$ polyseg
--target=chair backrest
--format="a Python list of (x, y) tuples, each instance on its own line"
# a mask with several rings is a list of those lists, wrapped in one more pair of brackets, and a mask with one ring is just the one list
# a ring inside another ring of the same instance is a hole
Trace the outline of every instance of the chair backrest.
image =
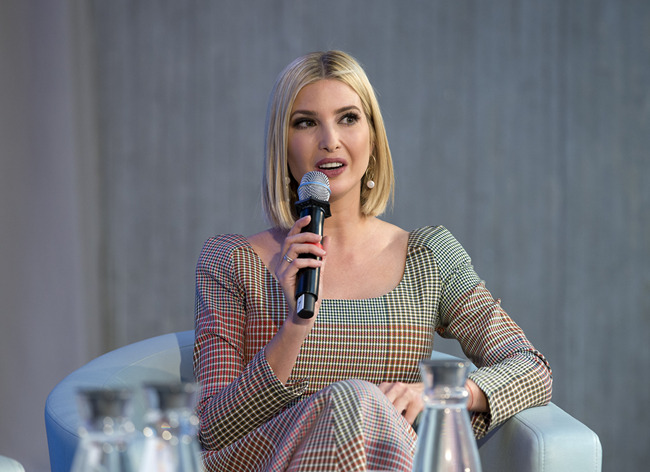
[(155, 337), (131, 344), (102, 355), (73, 372), (64, 379), (52, 390), (47, 399), (45, 407), (45, 421), (52, 472), (69, 472), (79, 439), (78, 430), (81, 424), (77, 403), (77, 391), (81, 388), (104, 388), (129, 386), (137, 390), (134, 400), (134, 419), (141, 418), (145, 408), (145, 399), (140, 388), (143, 383), (154, 382), (193, 381), (192, 358), (194, 342), (194, 330), (189, 330)]

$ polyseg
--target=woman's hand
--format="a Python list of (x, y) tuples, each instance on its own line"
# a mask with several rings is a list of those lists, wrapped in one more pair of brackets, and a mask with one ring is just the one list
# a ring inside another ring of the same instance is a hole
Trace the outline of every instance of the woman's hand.
[[(399, 382), (392, 383), (384, 382), (379, 385), (379, 389), (386, 395), (396, 408), (405, 418), (412, 425), (417, 416), (424, 408), (424, 403), (422, 397), (424, 389), (423, 383), (416, 383), (410, 384)], [(485, 412), (489, 410), (486, 396), (476, 383), (468, 379), (465, 386), (469, 393), (468, 403), (467, 407), (469, 411)]]
[(392, 383), (384, 382), (377, 387), (385, 394), (399, 412), (402, 414), (409, 424), (413, 424), (417, 416), (423, 409), (424, 405), (422, 397), (424, 387), (423, 383), (415, 383), (411, 384), (399, 382)]
[(467, 409), (471, 411), (478, 412), (485, 412), (489, 411), (489, 407), (487, 398), (485, 394), (475, 382), (469, 379), (468, 379), (465, 386), (469, 393), (469, 396)]
[[(321, 244), (321, 237), (315, 233), (301, 232), (302, 228), (308, 225), (311, 217), (309, 215), (299, 219), (289, 231), (283, 243), (279, 260), (275, 269), (275, 275), (281, 286), (290, 309), (290, 314), (295, 315), (296, 309), (295, 291), (297, 274), (300, 269), (309, 267), (323, 269), (326, 252)], [(303, 324), (310, 322), (292, 315), (292, 321)], [(302, 254), (311, 254), (321, 259), (307, 258), (298, 258)], [(326, 245), (325, 237), (322, 244)], [(321, 271), (321, 283), (322, 281), (322, 269)], [(315, 308), (318, 309), (318, 301)], [(319, 282), (319, 289), (322, 284)], [(317, 318), (315, 313), (313, 318)]]

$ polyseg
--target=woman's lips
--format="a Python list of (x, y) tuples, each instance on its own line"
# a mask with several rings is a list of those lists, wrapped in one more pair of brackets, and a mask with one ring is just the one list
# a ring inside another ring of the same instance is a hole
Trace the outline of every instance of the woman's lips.
[(325, 159), (317, 163), (316, 168), (318, 171), (322, 172), (328, 176), (328, 177), (338, 175), (342, 172), (345, 167), (345, 163), (341, 160), (331, 159)]

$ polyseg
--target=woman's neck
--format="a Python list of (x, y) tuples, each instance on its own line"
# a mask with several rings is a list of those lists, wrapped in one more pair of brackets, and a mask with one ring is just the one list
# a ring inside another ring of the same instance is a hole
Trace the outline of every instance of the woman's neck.
[(328, 236), (332, 239), (344, 244), (358, 239), (368, 227), (372, 225), (374, 218), (362, 214), (359, 203), (344, 204), (343, 202), (333, 202), (330, 206), (332, 216), (324, 220), (324, 235)]

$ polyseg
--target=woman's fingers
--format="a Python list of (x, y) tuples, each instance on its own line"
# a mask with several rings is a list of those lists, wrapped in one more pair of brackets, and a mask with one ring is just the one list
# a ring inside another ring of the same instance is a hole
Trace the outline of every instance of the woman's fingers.
[(379, 385), (379, 389), (384, 393), (395, 407), (405, 418), (411, 424), (414, 422), (418, 414), (422, 411), (424, 406), (422, 397), (423, 387), (422, 383), (409, 384), (400, 382), (390, 383), (385, 382)]
[[(301, 254), (310, 254), (316, 257), (324, 257), (326, 253), (323, 247), (319, 243), (301, 242), (296, 242), (290, 245), (289, 245), (280, 262), (282, 264), (290, 264), (296, 261), (297, 263)], [(312, 258), (301, 258), (305, 260), (316, 260)]]
[(301, 231), (309, 222), (311, 217), (308, 215), (298, 220), (288, 233), (282, 247), (282, 257), (279, 264), (290, 264), (297, 259), (300, 254), (312, 254), (318, 257), (323, 257), (325, 253), (320, 243), (321, 239), (319, 235), (312, 233), (302, 233)]

